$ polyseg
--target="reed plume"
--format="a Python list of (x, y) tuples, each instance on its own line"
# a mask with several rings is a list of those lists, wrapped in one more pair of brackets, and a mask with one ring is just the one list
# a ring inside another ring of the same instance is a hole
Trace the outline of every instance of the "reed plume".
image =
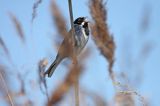
[(92, 34), (94, 41), (96, 45), (99, 49), (102, 54), (109, 63), (109, 72), (110, 76), (114, 82), (114, 79), (115, 81), (113, 71), (112, 69), (114, 61), (115, 47), (115, 43), (113, 39), (113, 37), (109, 32), (108, 26), (106, 22), (107, 20), (107, 10), (105, 8), (105, 4), (103, 0), (90, 0), (89, 5), (90, 12), (93, 19), (93, 24), (91, 26)]
[(68, 34), (66, 27), (66, 22), (62, 14), (61, 13), (60, 9), (59, 9), (54, 0), (52, 0), (51, 3), (51, 7), (52, 19), (54, 20), (56, 28), (57, 28), (59, 34), (64, 37), (67, 36), (67, 32)]
[(2, 48), (8, 57), (9, 57), (9, 51), (5, 43), (1, 37), (0, 38), (0, 47), (2, 47)]
[(25, 36), (21, 25), (19, 21), (13, 14), (9, 14), (12, 21), (14, 25), (19, 36), (23, 43), (25, 40)]
[(37, 0), (34, 4), (32, 10), (33, 10), (32, 14), (32, 18), (31, 22), (33, 23), (33, 22), (37, 15), (37, 9), (42, 2), (42, 0)]

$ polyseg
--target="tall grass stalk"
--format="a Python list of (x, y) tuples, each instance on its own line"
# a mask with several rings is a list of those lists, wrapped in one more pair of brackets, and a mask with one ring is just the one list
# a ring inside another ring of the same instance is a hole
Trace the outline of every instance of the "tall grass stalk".
[(9, 100), (11, 106), (15, 106), (13, 102), (12, 96), (10, 94), (7, 86), (2, 74), (0, 70), (0, 78), (3, 84), (3, 86), (7, 94), (7, 96)]
[[(72, 32), (72, 37), (73, 37), (73, 39), (76, 39), (74, 37), (73, 11), (72, 11), (72, 0), (68, 0), (68, 6), (69, 6), (69, 14), (70, 14), (70, 24), (71, 24), (71, 28), (73, 29), (71, 31)], [(77, 77), (74, 84), (74, 88), (75, 88), (75, 106), (79, 106), (79, 81), (78, 81), (78, 78)], [(75, 53), (73, 53), (73, 62), (77, 64), (76, 60), (77, 61), (76, 56), (75, 56)], [(73, 45), (72, 45), (73, 46)], [(74, 51), (73, 52), (74, 52)], [(76, 70), (75, 70), (76, 71)]]

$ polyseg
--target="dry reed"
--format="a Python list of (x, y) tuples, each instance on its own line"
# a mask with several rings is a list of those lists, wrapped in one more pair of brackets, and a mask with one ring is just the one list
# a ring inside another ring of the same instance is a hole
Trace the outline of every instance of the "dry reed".
[(0, 38), (0, 45), (3, 49), (7, 56), (9, 57), (9, 51), (6, 45), (1, 37)]
[(37, 15), (37, 9), (42, 2), (42, 0), (37, 0), (34, 4), (32, 10), (33, 8), (32, 17), (32, 18), (31, 22), (32, 20), (32, 24)]
[(22, 27), (19, 21), (14, 15), (10, 13), (9, 16), (10, 14), (10, 18), (11, 18), (14, 25), (19, 36), (23, 43), (25, 40), (25, 35), (24, 35)]
[(64, 96), (64, 94), (66, 94), (74, 83), (76, 82), (77, 78), (79, 78), (80, 75), (82, 70), (82, 66), (77, 64), (73, 65), (72, 65), (68, 74), (63, 83), (59, 85), (55, 91), (53, 93), (50, 100), (47, 105), (50, 106), (54, 105), (60, 101)]
[(5, 91), (8, 98), (8, 100), (11, 106), (14, 106), (14, 104), (12, 96), (7, 85), (3, 75), (2, 72), (6, 72), (6, 71), (1, 65), (0, 68), (0, 79), (2, 82), (2, 84), (1, 84), (4, 90)]
[(61, 13), (60, 10), (56, 4), (54, 0), (51, 1), (51, 5), (52, 19), (54, 20), (55, 24), (56, 28), (57, 26), (58, 33), (64, 37), (67, 36), (68, 33), (66, 29), (66, 22)]
[[(107, 11), (105, 8), (105, 4), (103, 0), (90, 0), (89, 5), (91, 15), (93, 19), (93, 24), (91, 25), (93, 40), (94, 38), (95, 43), (99, 49), (102, 54), (108, 62), (109, 64), (109, 73), (112, 80), (113, 81), (115, 80), (112, 68), (113, 68), (114, 61), (115, 47), (115, 43), (113, 39), (113, 37), (109, 32), (108, 26), (106, 22), (107, 22)], [(64, 81), (64, 82), (61, 83), (51, 95), (51, 97), (48, 101), (47, 104), (48, 106), (55, 105), (64, 98), (65, 95), (70, 89), (77, 81), (80, 77), (80, 76), (83, 71), (84, 64), (82, 65), (83, 62), (80, 61), (79, 64), (74, 64), (69, 68), (69, 72), (66, 77)], [(0, 65), (0, 79), (1, 77), (0, 84), (0, 88), (4, 87), (3, 88), (7, 96), (6, 98), (8, 99), (10, 104), (14, 105), (12, 96), (16, 97), (21, 96), (27, 97), (26, 92), (24, 80), (23, 76), (20, 74), (17, 75), (20, 85), (20, 90), (18, 94), (12, 93), (10, 93), (10, 91), (6, 84), (4, 76), (2, 73), (3, 69)], [(133, 95), (134, 95), (138, 96), (140, 101), (144, 104), (144, 100), (142, 96), (136, 92), (131, 90), (130, 92), (127, 88), (127, 91), (124, 91), (116, 92), (115, 99), (116, 106), (123, 106), (125, 105), (129, 106), (133, 106), (136, 104), (135, 103)], [(52, 1), (51, 5), (51, 9), (54, 22), (60, 36), (66, 37), (68, 33), (66, 29), (66, 22), (54, 1)], [(45, 81), (43, 74), (45, 70), (47, 63), (48, 62), (44, 59), (38, 62), (38, 73), (39, 79), (38, 79), (41, 91), (43, 92), (41, 84), (45, 87), (45, 94), (48, 98), (46, 79)], [(23, 41), (25, 40), (25, 36), (23, 32), (22, 27), (20, 23), (15, 16), (11, 14), (11, 18), (15, 26), (17, 32), (21, 40)], [(87, 93), (89, 94), (85, 97), (91, 96), (93, 98), (93, 102), (98, 106), (106, 106), (108, 105), (102, 97), (96, 94), (92, 93)], [(37, 9), (40, 3), (41, 5), (42, 0), (36, 0), (38, 1), (34, 3), (32, 17), (32, 23), (35, 18), (36, 18), (37, 10)], [(5, 43), (1, 37), (0, 38), (0, 45), (7, 55), (9, 55), (9, 51), (6, 46)], [(142, 26), (143, 30), (147, 29), (149, 23), (146, 22), (150, 19), (143, 19)], [(146, 46), (145, 48), (142, 48), (142, 54), (147, 53), (151, 50), (150, 46)], [(28, 99), (22, 104), (28, 106), (33, 106), (33, 102)], [(88, 54), (88, 50), (86, 54), (85, 52), (81, 59), (82, 60), (87, 58), (89, 53)], [(124, 86), (120, 83), (119, 82), (119, 87), (125, 89), (129, 86)], [(146, 15), (148, 18), (148, 13), (147, 13), (143, 16), (146, 18)], [(73, 19), (71, 19), (71, 24), (73, 23)], [(66, 45), (69, 47), (72, 45)], [(5, 72), (7, 71), (6, 69)], [(15, 103), (16, 105), (16, 100)]]
[[(91, 15), (93, 19), (94, 22), (91, 27), (92, 31), (93, 38), (97, 46), (102, 54), (106, 59), (109, 63), (109, 73), (112, 80), (114, 84), (118, 85), (118, 87), (123, 87), (121, 86), (125, 87), (119, 82), (115, 81), (115, 77), (112, 69), (113, 67), (114, 61), (115, 47), (115, 43), (113, 39), (113, 37), (109, 32), (108, 25), (106, 24), (107, 18), (107, 10), (105, 8), (105, 4), (103, 0), (90, 0), (89, 6)], [(144, 103), (143, 101), (143, 97), (138, 93), (134, 91), (132, 91), (135, 95), (139, 97), (141, 102)], [(127, 95), (129, 91), (125, 91), (122, 93), (127, 93)], [(130, 103), (133, 105), (134, 105), (134, 102)], [(132, 98), (131, 95), (128, 95), (128, 96)], [(117, 106), (121, 106), (123, 105), (119, 105)]]
[(133, 96), (130, 94), (124, 93), (126, 94), (120, 93), (116, 93), (115, 98), (115, 106), (135, 106), (135, 102)]
[(140, 24), (140, 28), (138, 28), (142, 31), (140, 32), (145, 32), (149, 29), (151, 18), (151, 9), (150, 5), (146, 5), (143, 10), (142, 13), (142, 18)]
[(25, 84), (24, 80), (24, 76), (22, 76), (19, 72), (17, 75), (17, 79), (19, 80), (20, 84), (20, 89), (18, 95), (21, 96), (19, 95), (24, 95), (25, 97), (26, 93)]
[(94, 22), (92, 26), (91, 27), (93, 39), (94, 39), (95, 43), (99, 49), (102, 54), (106, 59), (109, 63), (109, 71), (110, 77), (111, 77), (113, 81), (115, 81), (114, 76), (113, 70), (112, 69), (114, 61), (115, 47), (115, 43), (113, 39), (113, 37), (109, 32), (108, 25), (106, 24), (107, 18), (107, 11), (105, 7), (105, 2), (104, 4), (103, 0), (90, 0), (89, 5), (90, 12)]
[[(75, 34), (74, 25), (73, 20), (74, 22), (73, 18), (73, 14), (72, 5), (72, 0), (68, 0), (68, 6), (69, 8), (70, 20), (71, 27), (72, 31), (71, 29), (72, 39), (76, 40), (75, 39), (74, 34)], [(77, 78), (74, 84), (75, 92), (75, 98), (76, 102), (75, 100), (75, 106), (79, 106), (79, 79)], [(73, 63), (77, 64), (77, 58), (75, 54), (75, 51), (73, 51), (73, 60), (72, 58), (73, 62)], [(74, 44), (72, 44), (72, 48), (74, 48), (74, 45), (73, 47)]]
[[(38, 80), (40, 88), (41, 91), (43, 91), (41, 92), (45, 94), (48, 100), (49, 100), (48, 92), (47, 91), (48, 89), (45, 77), (44, 78), (44, 74), (47, 64), (48, 64), (48, 60), (47, 59), (43, 59), (39, 61), (38, 67), (38, 71), (39, 81)], [(44, 86), (45, 90), (45, 92), (42, 88), (42, 84)]]

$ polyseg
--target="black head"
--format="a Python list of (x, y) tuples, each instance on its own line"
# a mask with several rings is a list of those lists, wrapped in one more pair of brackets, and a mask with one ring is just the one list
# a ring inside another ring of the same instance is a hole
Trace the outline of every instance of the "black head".
[(89, 30), (88, 23), (89, 23), (86, 19), (86, 17), (81, 17), (77, 18), (74, 22), (74, 24), (76, 24), (80, 25), (84, 28), (86, 35), (89, 35)]
[(86, 18), (87, 17), (81, 17), (77, 18), (74, 22), (74, 24), (76, 24), (81, 25), (83, 21), (84, 22)]

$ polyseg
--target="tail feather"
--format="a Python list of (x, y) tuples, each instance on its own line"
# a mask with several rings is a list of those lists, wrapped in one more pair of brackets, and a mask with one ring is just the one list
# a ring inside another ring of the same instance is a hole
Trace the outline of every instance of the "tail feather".
[(48, 74), (48, 77), (51, 77), (57, 67), (61, 61), (61, 59), (56, 59), (51, 65), (48, 69), (44, 74), (44, 75)]

